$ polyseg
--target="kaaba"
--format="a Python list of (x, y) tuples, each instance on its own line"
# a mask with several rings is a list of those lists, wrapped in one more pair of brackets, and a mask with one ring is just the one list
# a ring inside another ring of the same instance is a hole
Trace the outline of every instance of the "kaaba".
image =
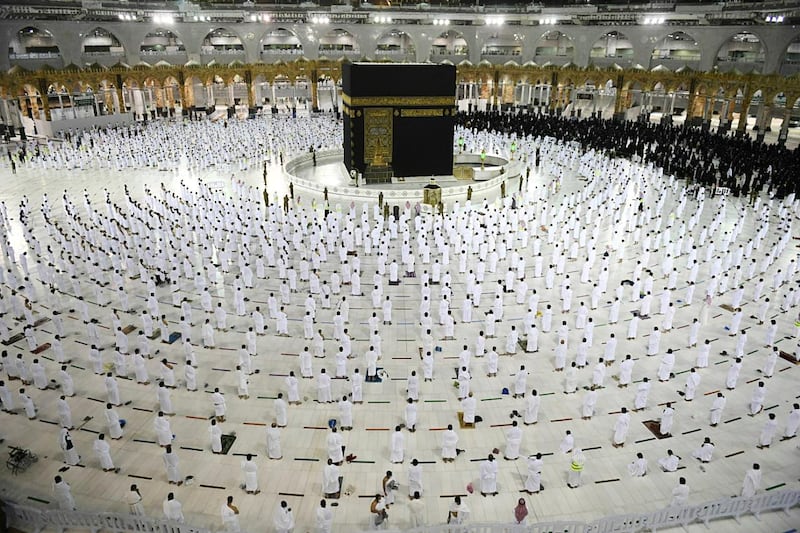
[(451, 175), (453, 171), (453, 152), (456, 68), (451, 65), (421, 64), (347, 63), (343, 65), (342, 95), (344, 122), (344, 162), (349, 172), (356, 171), (362, 173), (367, 183), (388, 182), (393, 177)]

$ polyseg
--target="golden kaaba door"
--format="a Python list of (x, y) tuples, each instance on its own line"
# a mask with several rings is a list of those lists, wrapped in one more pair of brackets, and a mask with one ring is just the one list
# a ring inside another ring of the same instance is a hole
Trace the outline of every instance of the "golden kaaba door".
[(365, 164), (377, 167), (383, 167), (388, 165), (392, 162), (393, 139), (393, 112), (392, 108), (364, 108), (364, 160)]

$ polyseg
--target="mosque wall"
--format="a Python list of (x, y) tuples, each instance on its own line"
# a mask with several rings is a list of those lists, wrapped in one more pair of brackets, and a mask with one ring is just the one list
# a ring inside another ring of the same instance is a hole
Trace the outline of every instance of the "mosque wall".
[[(654, 48), (669, 34), (680, 31), (695, 39), (700, 52), (700, 61), (681, 65), (679, 60), (671, 70), (684, 65), (702, 71), (731, 67), (744, 72), (751, 70), (767, 74), (780, 72), (790, 45), (800, 37), (798, 29), (788, 26), (680, 26), (674, 25), (586, 26), (564, 25), (492, 27), (455, 25), (445, 28), (417, 25), (334, 24), (329, 25), (266, 23), (237, 23), (225, 28), (242, 42), (244, 53), (234, 59), (221, 53), (218, 62), (228, 63), (237, 60), (247, 64), (268, 60), (287, 60), (279, 54), (270, 54), (272, 58), (262, 55), (262, 42), (276, 42), (271, 33), (280, 28), (292, 33), (292, 41), (301, 43), (305, 59), (318, 59), (323, 55), (329, 59), (373, 59), (379, 55), (378, 44), (382, 36), (394, 30), (407, 35), (414, 47), (414, 60), (477, 64), (483, 60), (501, 64), (511, 60), (521, 65), (534, 60), (538, 64), (567, 64), (584, 67), (598, 64), (590, 55), (595, 44), (611, 32), (621, 32), (630, 46), (625, 57), (616, 58), (632, 67), (650, 68)], [(72, 64), (82, 66), (91, 63), (82, 54), (84, 37), (99, 26), (111, 32), (120, 42), (126, 53), (119, 61), (133, 67), (143, 61), (152, 64), (163, 59), (175, 65), (174, 57), (141, 56), (139, 48), (147, 35), (160, 28), (150, 23), (112, 22), (38, 21), (0, 20), (0, 48), (19, 50), (19, 31), (31, 26), (50, 34), (58, 46), (64, 65)], [(185, 47), (188, 61), (200, 61), (201, 47), (208, 34), (220, 28), (216, 23), (175, 23), (165, 28), (174, 33)], [(719, 52), (737, 48), (742, 50), (755, 48), (760, 51), (752, 61), (718, 60)], [(506, 54), (481, 54), (488, 44), (498, 40), (520, 43), (520, 47), (509, 47)], [(39, 66), (22, 58), (13, 58), (3, 55), (0, 59), (0, 71), (16, 65), (26, 68)], [(455, 50), (449, 45), (443, 54), (433, 46), (441, 37), (450, 42), (456, 38), (466, 44)], [(546, 34), (562, 34), (564, 43), (541, 46)], [(757, 42), (730, 41), (743, 31), (755, 36)], [(342, 44), (340, 49), (320, 49), (320, 42)], [(536, 55), (537, 48), (546, 49), (551, 55)], [(358, 50), (356, 56), (347, 51)]]
[[(22, 115), (50, 121), (50, 107), (90, 90), (97, 95), (96, 115), (133, 112), (164, 116), (191, 108), (237, 101), (250, 107), (275, 107), (277, 100), (290, 108), (305, 99), (316, 109), (322, 93), (334, 110), (341, 110), (341, 99), (334, 86), (341, 80), (342, 62), (370, 59), (393, 60), (392, 54), (377, 48), (392, 32), (403, 35), (405, 48), (397, 59), (454, 63), (457, 67), (458, 99), (475, 99), (474, 104), (488, 108), (544, 106), (554, 111), (575, 111), (579, 93), (591, 91), (599, 98), (613, 98), (615, 116), (632, 116), (653, 111), (687, 113), (686, 119), (706, 122), (718, 115), (722, 127), (731, 127), (734, 112), (756, 118), (758, 128), (767, 127), (773, 117), (783, 119), (784, 134), (800, 94), (800, 77), (784, 75), (800, 70), (799, 32), (787, 26), (662, 27), (656, 26), (566, 26), (494, 28), (454, 26), (431, 32), (429, 27), (413, 26), (278, 24), (243, 23), (225, 29), (214, 23), (179, 23), (166, 29), (143, 23), (110, 23), (100, 26), (121, 44), (108, 54), (83, 54), (84, 44), (94, 38), (98, 23), (0, 20), (0, 45), (22, 54), (20, 31), (29, 39), (32, 28), (57, 46), (58, 53), (35, 58), (16, 54), (0, 57), (0, 96), (19, 98)], [(218, 50), (202, 46), (214, 31), (224, 31), (231, 43), (239, 39), (244, 50)], [(142, 42), (154, 43), (160, 38), (167, 40), (162, 49), (142, 51)], [(283, 41), (288, 49), (263, 49)], [(143, 101), (142, 109), (131, 109), (131, 101)], [(47, 93), (61, 92), (62, 98), (42, 97)], [(675, 33), (682, 38), (664, 43)], [(617, 57), (616, 43), (624, 53)], [(738, 128), (744, 128), (746, 121), (739, 120)]]

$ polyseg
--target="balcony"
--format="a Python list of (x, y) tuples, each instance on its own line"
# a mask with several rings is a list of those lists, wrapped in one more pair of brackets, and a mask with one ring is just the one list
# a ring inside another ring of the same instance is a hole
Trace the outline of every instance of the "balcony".
[(467, 48), (457, 46), (452, 48), (448, 48), (444, 46), (440, 46), (434, 45), (431, 50), (431, 55), (430, 60), (435, 63), (440, 63), (446, 61), (448, 61), (456, 65), (461, 62), (469, 59)]
[(633, 62), (632, 53), (631, 55), (620, 57), (590, 57), (589, 62), (596, 67), (601, 69), (611, 67), (616, 64), (624, 68), (631, 68), (634, 62)]
[(721, 72), (728, 72), (734, 70), (747, 74), (752, 72), (759, 73), (762, 71), (764, 60), (723, 59), (717, 58), (715, 65), (716, 69)]
[(487, 61), (493, 64), (503, 64), (509, 61), (514, 61), (520, 64), (524, 62), (522, 59), (522, 47), (498, 47), (485, 49), (481, 53), (481, 61)]
[(162, 61), (175, 65), (184, 65), (188, 60), (188, 56), (183, 46), (166, 46), (168, 47), (148, 48), (141, 48), (139, 56), (142, 61), (152, 64)]
[(296, 60), (304, 55), (304, 52), (302, 46), (284, 45), (265, 45), (262, 49), (260, 54), (261, 60), (265, 63), (274, 63), (278, 61), (290, 62)]
[(320, 57), (326, 57), (332, 59), (336, 59), (341, 57), (345, 57), (350, 60), (356, 60), (361, 58), (361, 52), (350, 45), (332, 45), (320, 44), (318, 51)]
[(81, 60), (83, 64), (92, 64), (96, 63), (108, 67), (125, 61), (125, 51), (120, 47), (109, 47), (104, 50), (89, 50), (85, 49), (81, 55)]
[(416, 54), (414, 50), (391, 47), (383, 47), (379, 46), (374, 53), (374, 59), (385, 59), (398, 62), (409, 61), (416, 61)]
[(56, 68), (62, 68), (64, 63), (60, 53), (54, 52), (28, 52), (24, 53), (10, 53), (9, 58), (11, 65), (16, 65), (31, 71), (36, 70), (44, 66), (48, 66)]
[(657, 58), (653, 57), (650, 61), (650, 68), (651, 70), (656, 67), (661, 66), (668, 69), (673, 72), (681, 68), (688, 68), (694, 70), (698, 70), (700, 66), (700, 59), (694, 60), (672, 58)]
[(222, 64), (229, 64), (234, 61), (244, 62), (245, 56), (245, 51), (243, 48), (235, 47), (226, 47), (202, 46), (200, 52), (202, 64), (207, 64), (213, 61)]
[(572, 57), (564, 55), (536, 55), (533, 60), (536, 64), (541, 65), (550, 64), (548, 65), (562, 66), (568, 63), (572, 62)]

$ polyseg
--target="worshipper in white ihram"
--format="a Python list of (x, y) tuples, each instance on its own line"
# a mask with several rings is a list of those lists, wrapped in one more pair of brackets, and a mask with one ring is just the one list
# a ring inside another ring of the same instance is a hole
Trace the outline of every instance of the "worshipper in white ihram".
[(241, 462), (241, 467), (244, 477), (243, 487), (247, 494), (257, 494), (261, 491), (258, 487), (258, 468), (256, 464), (253, 460), (252, 454), (247, 454), (245, 458)]
[(54, 496), (58, 504), (59, 509), (67, 511), (75, 511), (76, 507), (74, 499), (71, 493), (70, 485), (59, 476), (55, 476), (53, 486), (52, 488)]
[(225, 504), (223, 504), (220, 511), (222, 522), (226, 532), (231, 533), (237, 533), (241, 531), (241, 529), (238, 516), (240, 512), (238, 508), (233, 503), (233, 496), (228, 496)]
[(762, 473), (760, 469), (760, 465), (758, 463), (754, 463), (751, 468), (746, 473), (743, 482), (741, 492), (741, 497), (748, 498), (755, 496), (761, 485)]
[(280, 431), (277, 422), (273, 421), (266, 431), (267, 447), (267, 453), (269, 458), (273, 460), (278, 460), (282, 459), (282, 455), (280, 435)]
[(644, 457), (644, 455), (640, 452), (636, 454), (636, 459), (632, 462), (628, 464), (628, 471), (631, 477), (644, 477), (647, 473), (647, 461)]
[(527, 474), (524, 486), (524, 491), (533, 494), (545, 489), (544, 488), (541, 483), (541, 476), (543, 465), (542, 456), (540, 452), (535, 455), (528, 456), (527, 467)]
[(182, 504), (174, 497), (174, 493), (170, 492), (164, 501), (162, 507), (166, 519), (179, 523), (185, 523), (185, 518), (182, 509)]
[(139, 490), (136, 484), (132, 484), (129, 491), (126, 493), (125, 500), (129, 507), (129, 511), (131, 515), (145, 516), (145, 511), (142, 502), (143, 499)]
[(498, 493), (497, 478), (499, 467), (493, 454), (489, 454), (486, 460), (481, 462), (479, 470), (480, 476), (480, 491), (483, 496), (492, 495), (496, 496)]

